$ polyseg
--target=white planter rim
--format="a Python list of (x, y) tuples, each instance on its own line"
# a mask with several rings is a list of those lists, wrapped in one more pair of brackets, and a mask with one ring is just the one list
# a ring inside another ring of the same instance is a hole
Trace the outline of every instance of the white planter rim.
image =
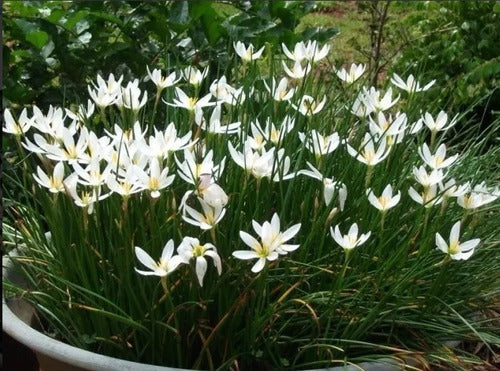
[[(103, 355), (78, 348), (49, 337), (31, 327), (15, 314), (16, 300), (28, 308), (27, 302), (18, 299), (6, 300), (2, 294), (2, 323), (3, 331), (16, 340), (29, 348), (39, 355), (82, 369), (105, 371), (189, 371), (186, 369), (176, 368), (139, 363)], [(381, 358), (375, 361), (363, 362), (355, 365), (349, 365), (324, 368), (316, 370), (341, 371), (357, 371), (361, 370), (376, 371), (400, 371), (404, 365), (392, 358)], [(9, 277), (15, 282), (15, 274), (12, 270), (14, 266), (10, 257), (18, 256), (15, 250), (2, 258), (2, 277)]]

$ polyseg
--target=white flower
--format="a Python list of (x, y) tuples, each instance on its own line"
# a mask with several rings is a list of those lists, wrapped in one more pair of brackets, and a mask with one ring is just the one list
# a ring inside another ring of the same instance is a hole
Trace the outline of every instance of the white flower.
[(380, 197), (376, 197), (371, 189), (368, 189), (366, 192), (369, 201), (374, 207), (383, 212), (384, 212), (393, 207), (397, 205), (400, 200), (401, 196), (400, 190), (396, 195), (392, 195), (393, 190), (391, 185), (389, 183), (384, 189)]
[(371, 231), (367, 232), (369, 233), (361, 234), (358, 239), (358, 226), (355, 222), (350, 228), (347, 235), (342, 235), (338, 225), (336, 225), (334, 230), (332, 226), (330, 229), (331, 235), (337, 244), (339, 244), (342, 248), (346, 250), (350, 250), (355, 247), (359, 246), (367, 241), (371, 234)]
[(124, 199), (128, 198), (129, 196), (133, 194), (141, 191), (141, 185), (137, 181), (137, 176), (135, 172), (132, 167), (128, 167), (123, 177), (119, 177), (111, 173), (106, 180), (106, 185), (112, 192), (120, 194)]
[(306, 148), (316, 156), (319, 157), (325, 155), (334, 151), (338, 147), (340, 143), (340, 139), (338, 133), (334, 132), (333, 134), (326, 136), (322, 135), (314, 129), (310, 131), (309, 135), (304, 134), (306, 133), (299, 132), (299, 138), (301, 142), (305, 144)]
[(75, 113), (68, 109), (65, 109), (67, 116), (73, 120), (75, 120), (79, 122), (83, 122), (93, 116), (95, 110), (95, 106), (90, 99), (87, 102), (87, 107), (86, 107), (82, 104), (81, 103), (78, 107), (78, 111), (79, 112)]
[(372, 135), (376, 137), (385, 136), (390, 146), (395, 140), (398, 144), (403, 140), (407, 122), (407, 117), (405, 113), (400, 114), (399, 111), (396, 115), (395, 119), (393, 121), (392, 115), (386, 116), (383, 111), (379, 111), (377, 117), (377, 121), (376, 123), (370, 115), (369, 118), (369, 129)]
[(337, 70), (335, 71), (337, 76), (342, 80), (347, 83), (350, 84), (354, 82), (361, 77), (361, 76), (364, 72), (366, 68), (366, 65), (361, 64), (357, 65), (353, 63), (350, 67), (350, 69), (348, 73), (343, 67), (341, 70)]
[(300, 100), (298, 106), (292, 104), (292, 107), (300, 112), (303, 116), (310, 116), (316, 114), (322, 110), (326, 102), (326, 96), (324, 96), (322, 100), (318, 103), (314, 98), (308, 95), (303, 95)]
[(325, 45), (320, 49), (316, 40), (309, 40), (304, 46), (304, 58), (309, 61), (312, 62), (316, 62), (320, 60), (325, 58), (328, 54), (330, 47), (329, 45)]
[(121, 94), (121, 83), (123, 79), (123, 75), (117, 80), (115, 80), (114, 74), (110, 74), (106, 82), (99, 74), (97, 77), (97, 85), (92, 82), (93, 87), (97, 90), (92, 90), (90, 85), (88, 89), (90, 96), (99, 107), (102, 108), (115, 104), (119, 98)]
[(169, 105), (175, 107), (179, 107), (187, 109), (189, 111), (193, 111), (197, 108), (202, 108), (207, 106), (211, 106), (216, 104), (216, 102), (209, 102), (212, 96), (210, 93), (199, 99), (196, 97), (189, 97), (179, 88), (175, 86), (176, 98), (173, 103), (165, 102)]
[[(190, 224), (197, 226), (203, 230), (208, 230), (214, 228), (221, 220), (225, 216), (226, 210), (221, 204), (213, 206), (209, 205), (204, 199), (197, 197), (201, 205), (203, 210), (203, 214), (197, 211), (186, 204), (184, 204), (183, 209), (184, 211), (182, 217), (184, 220)], [(186, 213), (190, 215), (188, 217)]]
[(174, 251), (174, 243), (172, 239), (165, 244), (161, 256), (158, 262), (155, 262), (148, 253), (147, 253), (141, 248), (137, 246), (135, 248), (135, 252), (136, 256), (141, 263), (151, 271), (143, 271), (136, 268), (135, 269), (136, 272), (143, 275), (154, 275), (164, 277), (173, 272), (179, 265), (183, 263), (183, 258), (178, 255), (172, 256)]
[(4, 118), (5, 126), (2, 127), (2, 132), (11, 134), (19, 136), (25, 133), (29, 130), (32, 125), (32, 119), (28, 119), (27, 112), (26, 108), (24, 108), (21, 113), (18, 120), (14, 119), (9, 109), (4, 109)]
[(275, 101), (289, 101), (293, 96), (295, 89), (293, 88), (288, 89), (288, 79), (285, 77), (282, 78), (277, 86), (273, 76), (270, 88), (265, 80), (263, 80), (266, 89), (271, 95)]
[(439, 146), (434, 155), (432, 155), (429, 148), (425, 142), (418, 150), (418, 152), (423, 161), (432, 169), (440, 169), (448, 167), (456, 161), (458, 157), (458, 154), (450, 157), (446, 160), (446, 147), (444, 143)]
[(443, 192), (442, 196), (446, 198), (463, 196), (469, 189), (470, 185), (468, 182), (462, 185), (458, 186), (457, 187), (456, 183), (454, 179), (451, 179), (445, 183), (439, 182), (439, 186), (440, 192)]
[(438, 204), (442, 202), (443, 199), (440, 195), (438, 198), (437, 187), (435, 184), (428, 187), (424, 187), (422, 194), (420, 194), (412, 187), (409, 188), (408, 193), (413, 200), (427, 208), (431, 207)]
[(240, 56), (243, 61), (248, 62), (255, 60), (260, 58), (265, 47), (264, 46), (256, 52), (254, 54), (254, 47), (251, 43), (247, 48), (244, 43), (243, 43), (239, 41), (235, 43), (233, 43), (233, 45), (236, 53)]
[(290, 159), (288, 156), (284, 156), (284, 149), (281, 149), (276, 152), (275, 146), (268, 151), (262, 148), (261, 153), (253, 151), (248, 140), (244, 145), (244, 152), (242, 153), (236, 151), (230, 141), (228, 144), (230, 154), (236, 164), (244, 169), (258, 179), (265, 177), (267, 177), (275, 181), (286, 180), (294, 177), (296, 173), (288, 174), (290, 167)]
[(175, 159), (177, 166), (178, 175), (186, 182), (193, 185), (197, 185), (200, 181), (202, 175), (207, 174), (211, 177), (214, 176), (216, 181), (223, 171), (225, 164), (225, 156), (218, 166), (213, 163), (213, 150), (208, 151), (200, 162), (197, 160), (195, 155), (196, 151), (192, 151), (185, 149), (184, 152), (184, 161), (180, 162), (175, 156)]
[(79, 178), (78, 181), (80, 184), (89, 186), (94, 187), (100, 187), (105, 181), (110, 174), (112, 169), (112, 166), (108, 164), (102, 172), (101, 169), (100, 161), (98, 157), (93, 157), (85, 170), (80, 164), (76, 163), (72, 164), (74, 169)]
[(196, 273), (200, 286), (203, 286), (203, 279), (207, 270), (207, 265), (206, 256), (211, 257), (219, 275), (222, 273), (222, 265), (220, 257), (217, 252), (216, 248), (213, 244), (207, 243), (202, 246), (197, 238), (188, 237), (184, 237), (181, 243), (177, 249), (178, 254), (183, 258), (186, 265), (191, 259), (195, 259)]
[(239, 133), (240, 129), (241, 122), (236, 122), (225, 125), (221, 125), (221, 105), (217, 104), (214, 109), (209, 120), (208, 124), (203, 115), (202, 109), (198, 107), (195, 108), (195, 121), (198, 126), (202, 129), (208, 132), (216, 134), (235, 134)]
[(434, 85), (435, 81), (434, 79), (423, 87), (420, 87), (420, 83), (419, 82), (415, 80), (414, 75), (410, 74), (407, 79), (406, 82), (399, 76), (397, 74), (393, 74), (393, 77), (391, 78), (391, 82), (396, 86), (410, 93), (417, 92), (425, 91), (429, 89), (430, 87)]
[(385, 94), (382, 98), (380, 98), (381, 92), (376, 89), (372, 86), (369, 90), (363, 87), (363, 91), (360, 98), (365, 106), (366, 106), (369, 113), (375, 111), (384, 111), (390, 108), (399, 101), (399, 95), (396, 99), (392, 100), (392, 88), (389, 88)]
[(58, 162), (55, 166), (53, 170), (53, 175), (49, 176), (37, 165), (37, 175), (33, 174), (33, 176), (37, 183), (46, 188), (52, 193), (64, 192), (65, 188), (64, 187), (64, 162)]
[(236, 89), (228, 84), (224, 75), (220, 78), (213, 81), (210, 87), (210, 92), (219, 102), (226, 103), (231, 105), (235, 105), (244, 101), (246, 97), (244, 91), (243, 93), (243, 88)]
[(445, 175), (441, 169), (433, 169), (429, 175), (423, 165), (418, 168), (413, 166), (413, 173), (415, 178), (422, 186), (427, 187), (440, 183), (444, 179)]
[(75, 204), (79, 207), (86, 209), (88, 214), (92, 214), (94, 207), (95, 203), (108, 197), (111, 193), (101, 195), (101, 188), (97, 187), (93, 187), (90, 191), (84, 188), (79, 193), (77, 189), (78, 177), (76, 173), (72, 173), (64, 182), (64, 185)]
[(161, 190), (167, 187), (173, 182), (175, 175), (168, 176), (168, 167), (162, 169), (158, 160), (158, 158), (154, 157), (150, 159), (149, 168), (149, 174), (140, 167), (136, 165), (133, 166), (133, 169), (137, 178), (136, 184), (138, 184), (141, 190), (148, 190), (152, 198), (156, 198), (160, 197), (160, 190)]
[(139, 80), (135, 79), (134, 81), (128, 83), (126, 87), (122, 88), (122, 92), (118, 97), (115, 103), (118, 107), (124, 107), (133, 111), (136, 112), (140, 109), (146, 104), (147, 100), (147, 92), (145, 90), (141, 100), (140, 97), (142, 92), (139, 88)]
[(88, 143), (87, 139), (88, 137), (88, 131), (86, 127), (82, 127), (76, 145), (74, 140), (73, 135), (69, 129), (63, 127), (62, 141), (61, 146), (51, 145), (47, 147), (46, 156), (55, 161), (67, 161), (71, 164), (77, 162), (86, 163), (90, 162), (90, 157), (86, 151)]
[(297, 173), (300, 174), (305, 175), (321, 181), (323, 185), (323, 193), (325, 205), (328, 206), (333, 198), (335, 190), (338, 190), (339, 194), (339, 202), (340, 210), (343, 211), (346, 199), (347, 199), (347, 188), (345, 184), (341, 182), (336, 181), (332, 178), (328, 178), (323, 176), (311, 163), (307, 162), (307, 164), (310, 170), (301, 170)]
[(260, 238), (260, 242), (252, 236), (244, 231), (240, 231), (240, 237), (247, 246), (251, 247), (252, 251), (244, 250), (233, 251), (232, 255), (238, 259), (246, 260), (255, 259), (259, 259), (252, 268), (252, 272), (257, 273), (264, 268), (266, 260), (273, 261), (277, 259), (279, 255), (285, 255), (289, 252), (296, 250), (300, 245), (293, 245), (284, 243), (293, 238), (300, 230), (301, 224), (295, 224), (284, 232), (280, 232), (280, 221), (279, 216), (275, 213), (270, 222), (264, 222), (261, 226), (254, 220), (252, 220), (252, 227)]
[(459, 242), (460, 228), (460, 220), (453, 225), (451, 230), (449, 239), (450, 243), (448, 245), (440, 234), (436, 233), (435, 241), (438, 249), (445, 253), (449, 255), (451, 259), (456, 260), (465, 260), (469, 259), (472, 255), (475, 249), (480, 242), (479, 238), (474, 239), (464, 242)]
[(461, 195), (457, 198), (457, 203), (462, 207), (466, 209), (475, 209), (484, 205), (492, 202), (496, 200), (500, 195), (500, 189), (497, 187), (493, 189), (489, 189), (483, 181), (482, 183), (475, 185), (471, 190), (469, 185), (465, 194)]
[(450, 128), (456, 124), (458, 115), (453, 118), (447, 126), (446, 124), (448, 120), (448, 115), (444, 111), (440, 111), (437, 116), (435, 120), (430, 113), (426, 112), (421, 120), (432, 132), (444, 131)]
[(296, 62), (300, 62), (306, 58), (306, 50), (304, 42), (299, 42), (295, 44), (293, 52), (290, 51), (284, 43), (282, 43), (282, 49), (285, 55), (290, 59)]
[(156, 86), (158, 91), (160, 92), (167, 87), (169, 87), (174, 85), (180, 80), (182, 76), (179, 76), (176, 80), (176, 73), (175, 71), (170, 74), (167, 76), (163, 77), (160, 69), (153, 69), (151, 73), (148, 66), (147, 67), (147, 72), (151, 80)]
[(364, 139), (362, 143), (359, 151), (356, 150), (347, 143), (347, 149), (348, 153), (359, 161), (369, 166), (373, 166), (379, 163), (385, 159), (388, 155), (390, 151), (390, 147), (386, 145), (386, 140), (383, 136), (379, 141), (377, 150), (375, 150), (375, 145), (374, 140), (370, 134), (366, 132)]
[(293, 79), (301, 79), (305, 77), (311, 70), (311, 65), (308, 63), (304, 69), (299, 61), (295, 62), (294, 66), (293, 67), (291, 71), (283, 60), (282, 64), (285, 71), (288, 76)]
[(188, 67), (183, 70), (183, 76), (186, 81), (192, 85), (196, 86), (200, 85), (204, 78), (207, 76), (208, 72), (208, 67), (204, 68), (203, 72), (199, 71), (196, 67), (192, 66)]

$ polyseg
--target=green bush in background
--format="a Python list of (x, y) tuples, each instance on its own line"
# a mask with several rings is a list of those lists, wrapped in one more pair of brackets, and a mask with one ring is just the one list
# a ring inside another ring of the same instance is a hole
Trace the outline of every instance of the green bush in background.
[[(34, 103), (42, 107), (62, 104), (64, 100), (74, 101), (82, 98), (81, 90), (86, 88), (86, 83), (98, 73), (105, 75), (113, 73), (129, 78), (144, 74), (147, 66), (169, 67), (170, 63), (190, 65), (210, 61), (213, 65), (230, 66), (233, 58), (226, 51), (231, 50), (233, 41), (251, 42), (259, 46), (269, 43), (279, 46), (282, 41), (289, 45), (301, 40), (313, 38), (322, 42), (339, 32), (334, 28), (309, 27), (296, 34), (295, 29), (302, 17), (315, 8), (315, 2), (292, 2), (288, 1), (258, 2), (168, 1), (159, 2), (109, 1), (100, 2), (24, 1), (5, 1), (3, 5), (4, 23), (4, 52), (3, 57), (4, 73), (3, 107), (19, 107)], [(218, 71), (212, 68), (213, 77)]]
[(402, 19), (398, 29), (402, 40), (406, 44), (399, 57), (394, 60), (391, 70), (400, 72), (405, 70), (418, 76), (424, 81), (437, 80), (439, 85), (433, 88), (427, 97), (427, 103), (430, 109), (444, 105), (453, 107), (459, 113), (469, 111), (467, 116), (473, 122), (482, 124), (477, 126), (476, 135), (489, 126), (494, 120), (495, 111), (500, 111), (500, 92), (498, 88), (500, 79), (500, 3), (492, 1), (468, 1), (464, 2), (425, 2), (413, 4), (397, 3), (401, 7), (411, 9), (410, 15)]

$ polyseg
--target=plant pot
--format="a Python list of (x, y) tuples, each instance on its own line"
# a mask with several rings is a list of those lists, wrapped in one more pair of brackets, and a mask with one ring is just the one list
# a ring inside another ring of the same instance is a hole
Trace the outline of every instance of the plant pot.
[[(76, 371), (87, 370), (110, 371), (165, 371), (184, 370), (186, 369), (157, 366), (128, 361), (99, 354), (77, 348), (51, 338), (37, 331), (38, 318), (35, 310), (29, 303), (20, 298), (12, 298), (6, 299), (2, 295), (2, 324), (4, 332), (22, 344), (28, 347), (35, 353), (39, 363), (41, 371)], [(418, 367), (412, 360), (407, 360), (405, 364), (391, 358), (382, 358), (376, 361), (358, 363), (356, 366), (351, 365), (339, 366), (320, 370), (337, 371), (357, 371), (361, 369), (369, 371), (397, 371), (403, 369), (407, 365)], [(17, 256), (16, 252), (14, 251), (2, 258), (2, 277), (19, 285), (23, 285), (22, 277), (16, 272), (9, 256)]]

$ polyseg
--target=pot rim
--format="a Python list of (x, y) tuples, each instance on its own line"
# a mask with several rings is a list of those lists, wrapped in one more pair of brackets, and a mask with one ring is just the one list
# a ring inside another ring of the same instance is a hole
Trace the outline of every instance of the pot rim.
[[(115, 370), (126, 371), (179, 371), (188, 369), (175, 368), (138, 363), (108, 356), (81, 349), (64, 343), (54, 339), (36, 330), (21, 320), (11, 309), (9, 305), (9, 300), (6, 300), (2, 289), (2, 328), (4, 332), (19, 342), (27, 346), (35, 352), (62, 362), (85, 369), (109, 371)], [(2, 256), (2, 278), (8, 277), (14, 266), (11, 257), (18, 256), (17, 250), (13, 250), (9, 254)]]
[[(9, 305), (9, 300), (5, 299), (2, 288), (2, 330), (16, 340), (31, 349), (36, 353), (67, 364), (89, 370), (110, 371), (192, 371), (188, 369), (177, 368), (140, 363), (107, 356), (78, 348), (54, 339), (36, 330), (19, 318), (11, 309)], [(347, 363), (343, 366), (337, 366), (319, 369), (308, 370), (310, 371), (354, 371), (366, 369), (372, 371), (397, 371), (401, 369), (401, 364), (392, 358), (384, 357), (373, 361), (363, 362), (355, 365)], [(2, 278), (12, 275), (14, 266), (11, 258), (18, 256), (18, 252), (16, 248), (2, 257)]]

